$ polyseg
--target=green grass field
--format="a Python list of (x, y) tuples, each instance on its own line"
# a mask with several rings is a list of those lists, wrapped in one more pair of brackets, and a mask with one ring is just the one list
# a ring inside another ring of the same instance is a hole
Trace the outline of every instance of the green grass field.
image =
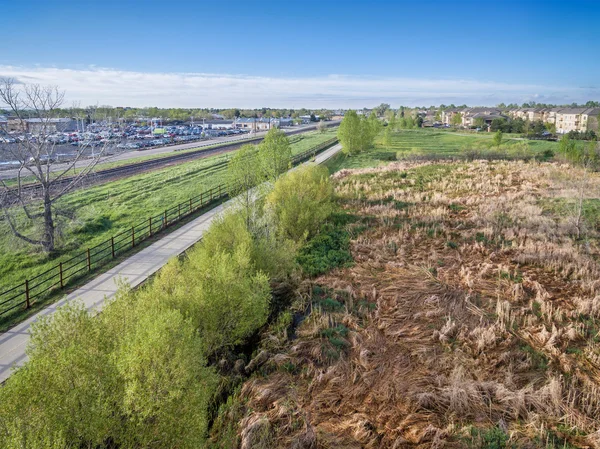
[[(226, 160), (234, 153), (228, 153), (143, 174), (73, 192), (63, 197), (57, 207), (70, 217), (61, 219), (60, 252), (51, 260), (39, 250), (13, 237), (5, 221), (0, 221), (0, 292), (14, 285), (45, 271), (60, 262), (68, 259), (90, 247), (92, 247), (152, 215), (160, 214), (166, 207), (171, 207), (223, 182), (224, 167), (202, 171), (217, 162)], [(292, 154), (298, 154), (335, 136), (335, 129), (323, 133), (311, 132), (292, 138)]]
[[(346, 168), (372, 167), (395, 160), (400, 156), (413, 154), (425, 156), (429, 155), (450, 157), (463, 155), (470, 150), (489, 150), (493, 134), (484, 133), (478, 134), (471, 134), (431, 129), (417, 129), (413, 130), (402, 130), (391, 133), (391, 145), (384, 145), (382, 132), (376, 140), (375, 148), (352, 157), (347, 157), (341, 154), (329, 161), (327, 165), (331, 172)], [(517, 149), (531, 155), (540, 155), (547, 150), (557, 151), (559, 143), (546, 141), (527, 141), (512, 137), (505, 137), (501, 151), (506, 150), (509, 154)]]

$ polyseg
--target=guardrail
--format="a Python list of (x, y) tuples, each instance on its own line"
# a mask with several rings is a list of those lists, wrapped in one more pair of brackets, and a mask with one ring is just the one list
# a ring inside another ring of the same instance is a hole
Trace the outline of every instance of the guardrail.
[[(77, 255), (52, 267), (48, 270), (32, 278), (27, 279), (22, 283), (0, 293), (0, 318), (23, 308), (28, 310), (32, 305), (56, 291), (61, 290), (70, 285), (77, 279), (89, 274), (93, 271), (131, 250), (143, 242), (185, 218), (199, 211), (213, 206), (229, 196), (229, 187), (225, 184), (221, 184), (190, 198), (186, 201), (167, 208), (159, 214), (150, 217), (113, 236), (109, 239), (93, 247), (89, 248)], [(337, 142), (337, 137), (326, 141), (304, 152), (292, 157), (291, 163), (295, 165), (313, 157), (320, 152), (328, 148)]]

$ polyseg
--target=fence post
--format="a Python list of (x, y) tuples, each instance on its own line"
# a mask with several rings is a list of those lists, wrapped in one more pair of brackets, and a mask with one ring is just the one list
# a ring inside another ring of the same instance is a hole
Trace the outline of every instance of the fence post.
[(27, 280), (25, 280), (25, 287), (26, 305), (26, 309), (29, 309), (30, 307), (30, 298), (29, 285), (29, 281)]
[(178, 206), (178, 218), (180, 221), (181, 217), (181, 203), (179, 203)]
[(132, 249), (135, 245), (135, 229), (132, 225)]
[(60, 282), (61, 289), (64, 288), (63, 273), (63, 264), (61, 261), (59, 264)]
[(112, 257), (114, 260), (115, 256), (114, 239), (114, 238), (115, 237), (111, 237), (111, 249)]
[(165, 210), (164, 213), (164, 228), (168, 227), (167, 226), (167, 210)]
[(192, 208), (192, 200), (190, 197), (189, 202), (189, 210), (191, 214)]
[(221, 195), (221, 187), (223, 186), (219, 185), (219, 194), (218, 196), (220, 199)]
[(149, 217), (149, 235), (152, 236), (152, 217)]
[(200, 197), (200, 207), (202, 207), (203, 203), (203, 192), (201, 192)]
[(87, 252), (87, 259), (88, 271), (91, 271), (91, 263), (90, 250), (88, 247)]
[(213, 189), (210, 189), (210, 202), (212, 202), (213, 198)]

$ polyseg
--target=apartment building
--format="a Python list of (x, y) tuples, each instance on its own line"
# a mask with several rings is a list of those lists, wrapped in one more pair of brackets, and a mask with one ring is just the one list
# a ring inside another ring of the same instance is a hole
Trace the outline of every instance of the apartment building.
[(598, 115), (600, 115), (600, 108), (587, 108), (583, 107), (577, 108), (564, 108), (556, 107), (554, 108), (523, 108), (510, 110), (509, 115), (513, 118), (520, 118), (524, 120), (535, 121), (541, 120), (545, 123), (550, 123), (556, 125), (556, 133), (563, 134), (572, 131), (585, 132), (589, 130), (598, 130)]
[(589, 130), (598, 131), (598, 117), (600, 114), (600, 108), (566, 108), (557, 112), (555, 124), (556, 124), (556, 132), (559, 134), (564, 134), (572, 131), (585, 132)]
[(484, 123), (491, 124), (492, 120), (499, 118), (507, 119), (507, 116), (503, 115), (501, 110), (496, 108), (474, 107), (473, 108), (451, 109), (442, 111), (441, 117), (444, 124), (451, 124), (454, 117), (459, 113), (461, 114), (461, 125), (468, 128), (475, 126), (476, 119), (482, 119)]

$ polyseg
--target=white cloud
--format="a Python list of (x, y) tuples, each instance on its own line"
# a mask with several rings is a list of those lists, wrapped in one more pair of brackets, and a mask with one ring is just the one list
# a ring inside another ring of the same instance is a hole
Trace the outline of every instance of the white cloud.
[(385, 102), (394, 106), (405, 105), (454, 104), (487, 105), (534, 100), (538, 102), (564, 103), (581, 102), (598, 98), (600, 91), (594, 87), (565, 87), (480, 81), (467, 79), (427, 79), (384, 77), (367, 77), (336, 75), (296, 78), (197, 73), (151, 73), (92, 67), (80, 69), (4, 66), (0, 65), (0, 76), (17, 78), (20, 82), (56, 85), (66, 91), (67, 105), (75, 101), (85, 105), (98, 103), (117, 106), (200, 107), (231, 107), (252, 108), (265, 106), (294, 108), (307, 107), (317, 108), (356, 107), (366, 107)]

